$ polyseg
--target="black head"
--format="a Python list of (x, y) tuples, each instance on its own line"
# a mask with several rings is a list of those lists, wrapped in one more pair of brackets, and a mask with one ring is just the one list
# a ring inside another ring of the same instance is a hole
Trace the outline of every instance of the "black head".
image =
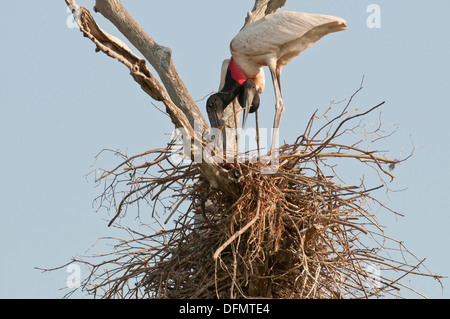
[[(251, 106), (249, 110), (249, 113), (253, 113), (259, 108), (260, 100), (259, 95), (257, 92), (256, 84), (254, 80), (250, 79), (248, 79), (243, 83), (242, 88), (242, 92), (244, 92), (239, 95), (239, 102), (242, 107), (245, 107), (245, 96), (252, 96)], [(246, 92), (248, 93), (246, 94), (242, 94)]]
[(251, 79), (247, 79), (243, 84), (243, 88), (247, 90), (252, 90), (250, 91), (256, 92), (256, 85), (255, 81)]
[(223, 111), (224, 107), (223, 102), (221, 98), (219, 98), (218, 94), (212, 94), (208, 99), (206, 104), (206, 108), (210, 122), (211, 126), (214, 127), (218, 128), (220, 125), (220, 119), (221, 119), (223, 115)]

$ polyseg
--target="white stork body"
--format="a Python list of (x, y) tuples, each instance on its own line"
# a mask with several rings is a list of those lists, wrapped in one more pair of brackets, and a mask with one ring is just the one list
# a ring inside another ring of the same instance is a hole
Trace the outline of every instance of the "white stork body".
[(233, 59), (248, 79), (256, 78), (260, 74), (263, 66), (267, 66), (271, 73), (276, 99), (276, 112), (274, 122), (274, 133), (272, 139), (272, 151), (275, 147), (276, 135), (284, 108), (280, 81), (281, 69), (297, 56), (327, 34), (344, 30), (347, 28), (344, 19), (327, 15), (284, 11), (267, 15), (263, 18), (247, 26), (237, 34), (230, 44), (230, 49)]

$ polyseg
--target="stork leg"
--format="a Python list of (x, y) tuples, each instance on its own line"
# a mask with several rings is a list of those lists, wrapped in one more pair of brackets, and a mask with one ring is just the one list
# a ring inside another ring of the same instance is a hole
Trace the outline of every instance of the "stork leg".
[(261, 156), (260, 147), (260, 140), (259, 129), (259, 125), (258, 110), (255, 111), (256, 127), (256, 136), (257, 144), (258, 156), (258, 160)]
[(280, 69), (278, 68), (269, 67), (271, 72), (275, 94), (276, 100), (276, 104), (275, 106), (276, 110), (273, 127), (274, 131), (272, 137), (271, 153), (275, 150), (276, 142), (278, 135), (279, 124), (280, 124), (282, 114), (285, 108), (282, 96), (281, 88), (280, 75)]
[[(281, 83), (281, 68), (279, 67), (277, 67), (277, 69), (276, 73), (279, 89), (280, 94), (281, 98), (283, 98)], [(284, 101), (283, 104), (284, 106)]]
[(237, 102), (236, 100), (232, 102), (233, 104), (234, 123), (235, 135), (235, 141), (234, 156), (234, 160), (236, 164), (237, 162), (237, 157), (239, 149), (240, 138), (239, 129), (238, 131), (239, 125), (239, 120), (237, 106)]

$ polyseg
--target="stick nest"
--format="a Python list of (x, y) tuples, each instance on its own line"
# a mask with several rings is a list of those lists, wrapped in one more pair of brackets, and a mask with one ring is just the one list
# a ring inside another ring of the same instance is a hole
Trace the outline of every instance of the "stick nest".
[[(249, 298), (258, 297), (281, 298), (378, 298), (388, 295), (399, 297), (404, 289), (420, 293), (402, 283), (401, 279), (408, 275), (424, 276), (439, 280), (439, 276), (429, 273), (421, 260), (415, 257), (401, 242), (387, 236), (383, 227), (377, 222), (374, 210), (384, 210), (397, 215), (372, 195), (378, 188), (386, 188), (393, 176), (390, 171), (403, 160), (390, 160), (383, 153), (370, 150), (371, 145), (391, 135), (383, 131), (381, 123), (366, 125), (360, 120), (377, 109), (382, 103), (362, 113), (348, 108), (354, 96), (334, 118), (331, 114), (339, 104), (333, 104), (320, 116), (314, 113), (305, 131), (294, 143), (282, 145), (279, 154), (280, 167), (275, 174), (261, 174), (262, 163), (246, 161), (232, 164), (223, 164), (224, 169), (237, 171), (241, 192), (236, 196), (227, 194), (216, 188), (201, 176), (198, 166), (193, 162), (173, 164), (172, 157), (176, 143), (172, 143), (165, 149), (154, 150), (131, 157), (117, 151), (113, 153), (123, 158), (123, 162), (113, 170), (103, 171), (97, 181), (105, 181), (105, 190), (98, 199), (102, 207), (113, 209), (117, 218), (131, 212), (129, 208), (139, 206), (138, 215), (143, 221), (143, 205), (151, 222), (145, 223), (141, 221), (139, 227), (126, 227), (114, 224), (129, 235), (129, 239), (117, 238), (111, 252), (91, 257), (103, 260), (98, 263), (74, 256), (71, 263), (83, 263), (89, 267), (89, 276), (82, 282), (81, 289), (97, 297), (110, 298)], [(336, 170), (347, 161), (360, 163), (369, 168), (381, 182), (370, 189), (365, 186), (362, 178), (357, 186), (346, 186)], [(314, 129), (316, 120), (324, 122), (318, 129)]]

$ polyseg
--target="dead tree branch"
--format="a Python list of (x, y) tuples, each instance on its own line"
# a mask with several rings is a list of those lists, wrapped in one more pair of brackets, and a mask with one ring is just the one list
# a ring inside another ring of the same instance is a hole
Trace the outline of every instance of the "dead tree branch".
[(174, 104), (178, 106), (190, 121), (192, 127), (194, 127), (194, 121), (198, 121), (204, 128), (209, 127), (180, 77), (173, 62), (170, 49), (156, 43), (150, 36), (131, 16), (123, 6), (120, 0), (96, 0), (95, 11), (100, 13), (111, 22), (115, 25), (118, 30), (135, 46), (153, 67), (157, 72), (167, 91)]
[(276, 12), (282, 7), (286, 4), (286, 0), (256, 0), (253, 8), (251, 12), (248, 12), (243, 28), (249, 24), (254, 22), (262, 18), (266, 15)]
[[(156, 79), (146, 65), (145, 61), (134, 54), (120, 39), (107, 33), (100, 28), (87, 8), (78, 6), (74, 0), (65, 0), (66, 4), (71, 8), (75, 18), (79, 25), (82, 33), (96, 44), (97, 49), (127, 66), (134, 80), (139, 83), (142, 89), (154, 99), (163, 103), (166, 107), (166, 111), (169, 115), (176, 128), (181, 129), (192, 140), (191, 155), (192, 159), (202, 158), (198, 164), (203, 175), (210, 180), (215, 187), (220, 187), (223, 191), (237, 196), (239, 189), (235, 175), (217, 164), (208, 152), (204, 152), (203, 132), (208, 126), (177, 73), (170, 54), (170, 49), (166, 48), (155, 43), (151, 37), (140, 27), (124, 8), (119, 0), (97, 0), (95, 9), (101, 13), (115, 25), (138, 49), (151, 63), (164, 83), (164, 86)], [(195, 139), (200, 143), (194, 143)]]

